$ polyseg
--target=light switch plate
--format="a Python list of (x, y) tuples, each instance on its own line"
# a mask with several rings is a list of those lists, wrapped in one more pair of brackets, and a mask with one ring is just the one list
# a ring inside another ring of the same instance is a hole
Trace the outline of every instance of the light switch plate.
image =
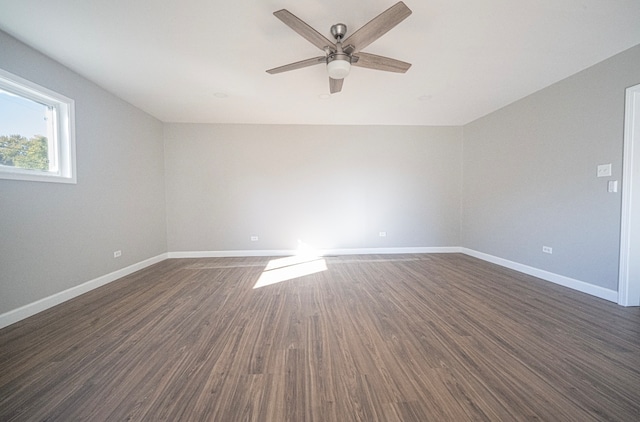
[(608, 181), (608, 191), (609, 193), (613, 193), (618, 192), (618, 180)]
[(611, 176), (611, 164), (603, 164), (597, 166), (597, 177), (606, 177)]

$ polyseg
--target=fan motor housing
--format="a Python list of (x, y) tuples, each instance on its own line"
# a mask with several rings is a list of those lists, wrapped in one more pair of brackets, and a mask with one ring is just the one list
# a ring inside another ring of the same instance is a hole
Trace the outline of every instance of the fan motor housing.
[(342, 60), (351, 63), (351, 56), (343, 52), (337, 52), (335, 53), (329, 54), (327, 57), (327, 64), (335, 60)]

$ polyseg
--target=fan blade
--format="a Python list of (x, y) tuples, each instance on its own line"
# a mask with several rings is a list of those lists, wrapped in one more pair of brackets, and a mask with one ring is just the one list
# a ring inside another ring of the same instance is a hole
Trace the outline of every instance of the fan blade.
[(344, 41), (343, 45), (354, 44), (356, 52), (362, 50), (394, 27), (409, 16), (413, 12), (401, 1), (400, 1), (373, 19), (355, 32)]
[(274, 15), (296, 32), (314, 45), (322, 50), (327, 46), (330, 46), (335, 51), (335, 44), (321, 34), (306, 23), (285, 9), (283, 9), (275, 12)]
[(357, 61), (353, 59), (351, 64), (355, 66), (385, 71), (400, 73), (405, 73), (411, 66), (411, 64), (398, 60), (390, 58), (367, 53), (361, 52), (353, 57), (357, 57)]
[(335, 79), (329, 78), (330, 82), (330, 93), (332, 94), (340, 92), (342, 90), (342, 86), (344, 81), (344, 79)]
[(323, 56), (312, 58), (274, 68), (266, 71), (267, 73), (274, 74), (285, 72), (311, 66), (322, 63), (326, 63), (327, 57)]

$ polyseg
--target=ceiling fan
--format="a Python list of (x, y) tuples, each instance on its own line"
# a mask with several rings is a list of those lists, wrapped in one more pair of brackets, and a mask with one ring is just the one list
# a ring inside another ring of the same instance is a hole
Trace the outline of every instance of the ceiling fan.
[(344, 79), (349, 73), (351, 65), (378, 70), (400, 73), (404, 73), (410, 68), (411, 64), (399, 60), (367, 53), (361, 51), (409, 16), (412, 12), (404, 3), (400, 1), (376, 17), (345, 39), (347, 28), (345, 24), (339, 23), (331, 26), (331, 34), (335, 39), (335, 43), (326, 38), (306, 23), (285, 9), (274, 12), (275, 16), (300, 35), (325, 52), (326, 55), (304, 60), (267, 70), (267, 73), (275, 74), (311, 66), (323, 63), (327, 65), (330, 84), (330, 92), (333, 94), (341, 91)]

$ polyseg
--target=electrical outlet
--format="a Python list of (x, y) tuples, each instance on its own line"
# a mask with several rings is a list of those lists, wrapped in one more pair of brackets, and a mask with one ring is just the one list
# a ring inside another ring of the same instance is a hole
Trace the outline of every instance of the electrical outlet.
[(611, 176), (612, 172), (611, 171), (611, 164), (604, 164), (602, 165), (598, 165), (597, 168), (597, 177), (607, 177)]
[(114, 258), (118, 258), (121, 257), (122, 253), (121, 249), (113, 252), (113, 256)]
[(547, 246), (543, 246), (542, 249), (543, 253), (552, 254), (553, 252), (553, 251), (552, 247)]
[(253, 234), (250, 238), (251, 241), (253, 242), (257, 242), (259, 239), (259, 237), (254, 235)]
[(386, 237), (387, 235), (386, 231), (380, 231), (379, 233), (379, 237)]

